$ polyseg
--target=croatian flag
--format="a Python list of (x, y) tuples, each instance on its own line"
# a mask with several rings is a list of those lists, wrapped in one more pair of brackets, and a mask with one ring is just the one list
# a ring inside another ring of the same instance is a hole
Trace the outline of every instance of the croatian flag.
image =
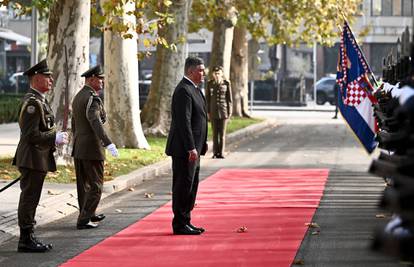
[(364, 57), (362, 52), (355, 39), (349, 25), (345, 22), (341, 36), (341, 42), (338, 60), (338, 69), (336, 81), (338, 85), (338, 103), (339, 109), (343, 117), (346, 121), (368, 153), (371, 153), (377, 145), (375, 138), (378, 128), (374, 115), (374, 111), (372, 105), (377, 102), (373, 94), (373, 88), (368, 77), (372, 72)]

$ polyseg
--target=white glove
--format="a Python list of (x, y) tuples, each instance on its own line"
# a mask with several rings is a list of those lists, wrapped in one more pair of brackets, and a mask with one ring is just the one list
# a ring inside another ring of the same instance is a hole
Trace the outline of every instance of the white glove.
[(112, 143), (106, 147), (113, 157), (118, 157), (119, 155), (118, 151), (115, 144)]
[(68, 136), (67, 132), (63, 132), (59, 131), (60, 132), (57, 132), (55, 141), (56, 145), (68, 144), (66, 143), (68, 143)]

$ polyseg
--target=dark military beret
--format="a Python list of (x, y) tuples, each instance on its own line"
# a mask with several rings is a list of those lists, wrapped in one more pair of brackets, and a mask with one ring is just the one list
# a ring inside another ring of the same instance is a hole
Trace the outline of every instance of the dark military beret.
[(95, 76), (99, 78), (104, 78), (104, 74), (101, 66), (99, 65), (98, 65), (91, 68), (82, 74), (81, 77), (85, 77), (86, 78), (90, 77)]
[(223, 67), (221, 66), (217, 66), (213, 67), (213, 72), (220, 71), (220, 70), (223, 71)]
[(29, 77), (34, 75), (36, 74), (40, 74), (49, 75), (53, 73), (49, 70), (49, 68), (46, 59), (44, 59), (39, 62), (25, 71), (23, 74), (29, 76)]

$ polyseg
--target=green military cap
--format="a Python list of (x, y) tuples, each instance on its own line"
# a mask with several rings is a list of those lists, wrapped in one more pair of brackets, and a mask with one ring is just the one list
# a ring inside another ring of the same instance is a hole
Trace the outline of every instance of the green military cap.
[(46, 59), (44, 59), (39, 62), (25, 71), (23, 74), (29, 76), (29, 77), (34, 75), (37, 74), (51, 75), (52, 73), (49, 69)]
[(98, 65), (91, 68), (82, 74), (81, 77), (85, 77), (86, 78), (90, 77), (95, 76), (99, 78), (104, 78), (104, 74), (101, 66), (99, 65)]

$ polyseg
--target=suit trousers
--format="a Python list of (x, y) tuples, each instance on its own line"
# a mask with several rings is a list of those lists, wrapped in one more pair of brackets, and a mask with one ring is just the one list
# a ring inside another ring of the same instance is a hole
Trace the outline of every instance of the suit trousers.
[(20, 184), (21, 192), (18, 207), (18, 224), (21, 229), (32, 229), (36, 223), (35, 218), (36, 209), (39, 202), (44, 181), (47, 172), (27, 168), (19, 167), (19, 170), (21, 174), (20, 179)]
[(82, 225), (88, 223), (91, 217), (95, 215), (96, 210), (101, 198), (102, 192), (103, 183), (104, 167), (104, 160), (87, 160), (79, 159), (75, 158), (74, 160), (76, 175), (77, 188), (79, 209), (80, 213), (79, 214), (77, 224)]
[(188, 158), (172, 157), (172, 170), (173, 174), (172, 193), (172, 207), (174, 215), (173, 219), (172, 224), (173, 229), (179, 229), (191, 222), (191, 212), (194, 208), (199, 181), (200, 162), (200, 158), (193, 162), (189, 162)]
[(227, 123), (227, 119), (212, 119), (211, 122), (213, 134), (213, 154), (216, 155), (223, 155), (225, 147), (225, 135)]

